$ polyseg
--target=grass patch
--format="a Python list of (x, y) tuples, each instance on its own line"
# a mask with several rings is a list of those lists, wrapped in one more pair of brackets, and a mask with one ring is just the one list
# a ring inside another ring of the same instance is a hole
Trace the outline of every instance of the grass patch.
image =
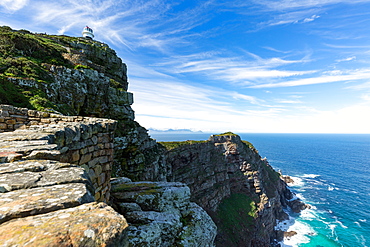
[(230, 132), (226, 132), (221, 134), (213, 135), (216, 136), (236, 136), (238, 135), (234, 133), (229, 131)]
[(21, 89), (17, 86), (3, 77), (1, 75), (0, 77), (0, 104), (4, 104), (13, 105), (17, 107), (32, 108), (33, 108), (29, 102), (27, 97), (23, 94)]
[(74, 66), (74, 69), (78, 70), (81, 69), (91, 69), (92, 71), (92, 68), (86, 65), (78, 64)]
[(59, 108), (50, 101), (46, 98), (46, 93), (36, 88), (23, 86), (23, 87), (17, 85), (10, 81), (4, 76), (0, 74), (0, 104), (6, 104), (13, 105), (17, 107), (21, 107), (38, 110), (39, 111), (50, 111), (50, 109), (57, 109)]
[(253, 232), (254, 228), (254, 219), (256, 216), (257, 209), (253, 200), (245, 194), (233, 194), (229, 197), (222, 200), (217, 210), (217, 217), (219, 221), (218, 227), (219, 227), (223, 234), (225, 234), (230, 241), (237, 245), (240, 244), (238, 238), (241, 234), (246, 234), (246, 232)]
[(258, 153), (257, 149), (255, 148), (253, 144), (247, 141), (242, 140), (242, 144), (243, 143), (247, 146), (254, 151)]
[(171, 150), (177, 148), (181, 146), (187, 145), (191, 145), (196, 144), (209, 142), (205, 140), (201, 141), (187, 140), (189, 141), (173, 142), (159, 142), (159, 144), (160, 144), (168, 150)]

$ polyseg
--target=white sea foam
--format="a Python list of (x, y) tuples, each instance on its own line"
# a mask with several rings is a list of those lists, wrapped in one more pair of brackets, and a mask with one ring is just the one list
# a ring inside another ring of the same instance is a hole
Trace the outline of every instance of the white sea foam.
[(345, 226), (341, 221), (340, 222), (336, 216), (332, 217), (335, 219), (335, 223), (339, 224), (342, 228), (346, 229), (349, 227)]
[(293, 217), (289, 217), (289, 219), (287, 220), (281, 221), (277, 221), (277, 225), (275, 226), (275, 230), (287, 231), (289, 228), (290, 227), (294, 224), (295, 220)]
[(317, 218), (317, 216), (314, 210), (312, 209), (305, 209), (307, 210), (303, 210), (301, 213), (300, 218), (304, 220), (309, 220), (311, 221)]
[(335, 229), (337, 225), (333, 224), (329, 224), (329, 227), (332, 232), (332, 236), (335, 236)]
[(364, 222), (368, 221), (365, 219), (359, 219), (359, 221)]
[(333, 191), (335, 188), (329, 185), (328, 188), (329, 191)]
[(281, 242), (280, 243), (282, 247), (298, 247), (300, 244), (305, 243), (309, 243), (310, 240), (308, 236), (311, 235), (315, 235), (316, 233), (309, 225), (303, 222), (296, 220), (293, 224), (288, 227), (287, 231), (295, 231), (297, 234), (288, 238), (287, 237)]
[(305, 174), (301, 177), (306, 178), (315, 178), (320, 176), (321, 175), (313, 174)]
[[(289, 215), (289, 219), (281, 222), (277, 221), (277, 225), (275, 227), (276, 230), (280, 230), (286, 232), (294, 231), (298, 234), (290, 237), (283, 238), (285, 239), (280, 243), (281, 247), (297, 247), (303, 243), (309, 243), (310, 239), (309, 236), (318, 234), (311, 228), (309, 224), (301, 221), (301, 220), (310, 220), (316, 218), (315, 210), (311, 208), (312, 209), (306, 209), (301, 212), (299, 218), (296, 218)], [(290, 213), (292, 211), (285, 211), (286, 213)]]
[(361, 245), (361, 246), (366, 247), (367, 247), (366, 242), (366, 240), (363, 235), (359, 235), (361, 236), (359, 237), (356, 235), (354, 235), (357, 240)]
[(288, 183), (289, 186), (294, 187), (303, 187), (304, 185), (304, 183), (302, 179), (303, 178), (295, 177), (290, 176), (290, 177), (293, 181), (292, 183)]
[(306, 199), (301, 193), (297, 193), (296, 196), (297, 197), (303, 201), (306, 201)]

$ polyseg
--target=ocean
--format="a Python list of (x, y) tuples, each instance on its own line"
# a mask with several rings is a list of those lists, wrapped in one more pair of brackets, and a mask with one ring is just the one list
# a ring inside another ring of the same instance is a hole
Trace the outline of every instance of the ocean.
[[(338, 246), (353, 247), (361, 247), (370, 246), (370, 135), (343, 134), (239, 134), (243, 140), (251, 142), (259, 152), (262, 157), (266, 157), (272, 166), (277, 170), (281, 170), (283, 174), (291, 176), (296, 183), (290, 185), (292, 190), (305, 202), (311, 205), (311, 209), (304, 210), (300, 215), (288, 212), (291, 216), (285, 230), (298, 232), (297, 234), (289, 239), (285, 239), (281, 246), (290, 247), (300, 246), (309, 247), (334, 247)], [(204, 133), (198, 134), (166, 134), (151, 134), (152, 137), (158, 141), (206, 140), (211, 135)]]

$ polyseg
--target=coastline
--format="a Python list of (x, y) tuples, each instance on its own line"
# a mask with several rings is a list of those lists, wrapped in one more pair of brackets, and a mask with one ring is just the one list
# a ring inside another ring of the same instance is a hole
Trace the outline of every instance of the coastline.
[[(316, 233), (310, 226), (304, 223), (297, 220), (300, 217), (304, 217), (304, 215), (310, 215), (315, 208), (308, 204), (306, 204), (310, 206), (298, 213), (294, 212), (290, 207), (285, 207), (284, 212), (290, 217), (286, 220), (276, 222), (275, 230), (284, 232), (284, 237), (282, 241), (278, 242), (281, 247), (295, 247), (305, 243), (309, 243), (310, 240), (309, 237), (315, 235)], [(293, 193), (293, 197), (290, 201), (296, 200), (300, 200), (304, 203), (306, 203), (303, 196), (299, 194), (297, 195), (295, 191), (291, 188), (304, 186), (303, 180), (298, 177), (295, 177), (287, 175), (283, 175), (282, 178), (287, 184), (289, 190)]]

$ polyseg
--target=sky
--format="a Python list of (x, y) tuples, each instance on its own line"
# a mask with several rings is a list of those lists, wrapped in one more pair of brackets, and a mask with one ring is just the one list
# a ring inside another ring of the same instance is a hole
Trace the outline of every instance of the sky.
[(128, 66), (129, 89), (134, 95), (133, 107), (137, 121), (146, 128), (163, 130), (170, 129), (181, 129), (217, 133), (232, 131), (236, 133), (370, 133), (370, 0), (228, 0), (167, 0), (9, 0), (0, 0), (0, 25), (10, 26), (14, 29), (24, 29), (34, 32), (80, 36), (84, 26), (88, 24), (94, 31), (95, 39), (108, 44)]

